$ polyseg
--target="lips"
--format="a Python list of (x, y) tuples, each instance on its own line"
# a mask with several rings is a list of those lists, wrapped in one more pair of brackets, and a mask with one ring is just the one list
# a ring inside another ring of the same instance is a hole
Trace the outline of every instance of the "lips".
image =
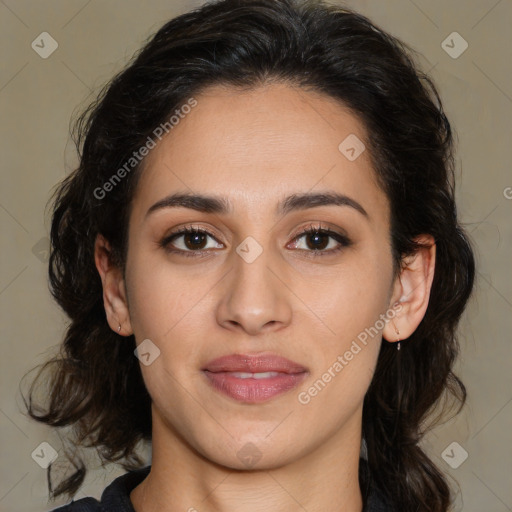
[(283, 357), (271, 354), (250, 355), (240, 354), (232, 354), (232, 355), (220, 357), (209, 362), (203, 369), (213, 373), (224, 372), (235, 372), (258, 373), (262, 372), (297, 373), (301, 373), (307, 371), (303, 366)]
[(210, 361), (202, 370), (209, 384), (217, 391), (235, 400), (246, 403), (260, 403), (271, 399), (298, 386), (308, 373), (306, 368), (297, 363), (273, 354), (249, 355), (233, 354)]

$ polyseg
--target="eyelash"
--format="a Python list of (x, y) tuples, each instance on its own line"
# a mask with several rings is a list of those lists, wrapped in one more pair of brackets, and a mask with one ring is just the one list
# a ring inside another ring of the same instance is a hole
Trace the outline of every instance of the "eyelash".
[[(310, 250), (300, 249), (298, 250), (311, 253), (309, 257), (320, 257), (337, 253), (343, 249), (352, 245), (352, 241), (346, 236), (323, 227), (311, 225), (293, 238), (293, 242), (299, 240), (303, 237), (310, 235), (326, 235), (335, 240), (340, 244), (337, 248), (328, 250)], [(214, 235), (206, 229), (196, 228), (191, 226), (187, 226), (167, 236), (158, 244), (168, 252), (178, 254), (187, 257), (204, 257), (206, 252), (212, 249), (194, 250), (169, 249), (169, 246), (172, 241), (181, 236), (188, 234), (205, 234), (215, 239)]]

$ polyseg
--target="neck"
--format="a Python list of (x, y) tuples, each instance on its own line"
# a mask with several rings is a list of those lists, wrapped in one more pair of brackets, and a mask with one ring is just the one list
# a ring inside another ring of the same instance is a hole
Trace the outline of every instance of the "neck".
[(351, 428), (347, 424), (321, 446), (288, 464), (261, 470), (239, 470), (219, 465), (201, 455), (181, 437), (169, 431), (169, 427), (154, 413), (153, 424), (152, 467), (146, 479), (133, 490), (130, 497), (136, 512), (234, 512), (267, 512), (271, 510), (277, 512), (312, 512), (329, 511), (362, 512), (363, 505), (358, 476), (360, 448), (360, 417)]

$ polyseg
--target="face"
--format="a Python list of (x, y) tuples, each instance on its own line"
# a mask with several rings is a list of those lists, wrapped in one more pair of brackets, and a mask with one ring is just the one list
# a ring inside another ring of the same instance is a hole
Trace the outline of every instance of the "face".
[[(352, 443), (359, 450), (362, 403), (373, 374), (381, 342), (382, 319), (394, 302), (388, 199), (377, 185), (368, 150), (357, 155), (367, 135), (361, 122), (333, 98), (275, 83), (246, 92), (216, 85), (196, 96), (197, 104), (148, 155), (134, 198), (130, 218), (125, 281), (130, 325), (139, 346), (144, 340), (147, 362), (160, 352), (151, 364), (141, 364), (144, 380), (153, 401), (153, 423), (169, 437), (178, 438), (212, 462), (241, 470), (247, 467), (247, 451), (256, 460), (255, 467), (269, 468), (299, 459), (330, 443)], [(218, 202), (173, 200), (175, 194), (206, 196)], [(215, 365), (211, 361), (231, 354), (243, 357)], [(377, 335), (361, 334), (376, 326)]]

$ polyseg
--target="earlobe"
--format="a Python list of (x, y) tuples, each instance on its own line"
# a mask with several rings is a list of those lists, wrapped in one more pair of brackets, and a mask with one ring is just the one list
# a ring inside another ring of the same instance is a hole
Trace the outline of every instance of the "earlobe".
[(112, 330), (121, 335), (126, 336), (133, 334), (129, 313), (124, 280), (122, 270), (113, 263), (112, 252), (109, 242), (103, 236), (99, 234), (96, 239), (94, 252), (95, 264), (102, 282), (103, 292), (103, 299), (107, 320)]
[[(393, 322), (389, 322), (384, 328), (383, 337), (390, 342), (407, 339), (417, 328), (424, 316), (428, 306), (435, 268), (436, 247), (434, 238), (430, 235), (422, 235), (416, 239), (421, 245), (415, 253), (404, 260), (400, 274), (396, 278), (390, 304), (400, 303), (400, 309), (393, 318)], [(396, 336), (398, 330), (400, 335)]]

